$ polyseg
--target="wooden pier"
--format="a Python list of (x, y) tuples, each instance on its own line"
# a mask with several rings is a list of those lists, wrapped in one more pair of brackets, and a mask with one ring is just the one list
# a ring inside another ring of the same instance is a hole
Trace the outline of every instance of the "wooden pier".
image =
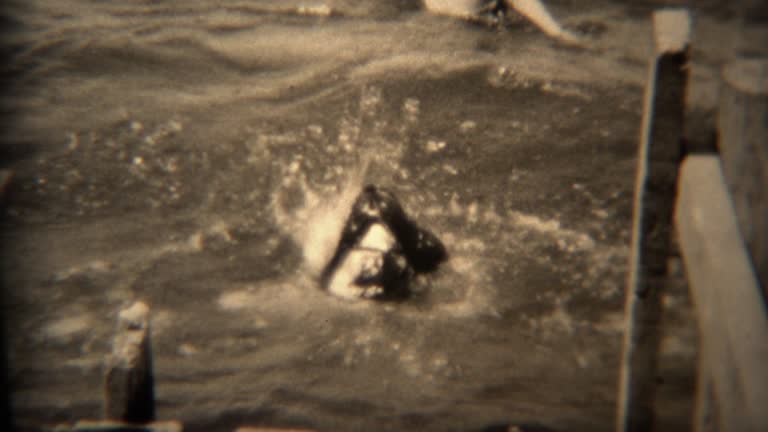
[(718, 133), (717, 154), (685, 154), (683, 130), (690, 18), (685, 10), (658, 11), (654, 17), (655, 52), (647, 84), (641, 140), (639, 145), (631, 262), (627, 288), (626, 325), (616, 430), (620, 432), (655, 430), (655, 395), (659, 354), (659, 335), (663, 324), (660, 300), (668, 273), (667, 260), (671, 255), (670, 244), (679, 244), (697, 323), (699, 352), (693, 426), (694, 431), (768, 431), (768, 411), (764, 410), (768, 395), (768, 316), (766, 309), (768, 272), (768, 57), (735, 58), (722, 68), (720, 98), (716, 125)]

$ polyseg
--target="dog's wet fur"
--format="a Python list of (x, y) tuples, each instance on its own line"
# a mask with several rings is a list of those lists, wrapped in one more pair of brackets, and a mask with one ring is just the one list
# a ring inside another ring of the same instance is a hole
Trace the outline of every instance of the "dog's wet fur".
[[(445, 261), (448, 256), (446, 248), (438, 238), (430, 231), (420, 227), (406, 215), (401, 205), (391, 191), (368, 184), (362, 191), (357, 198), (346, 221), (337, 247), (333, 256), (321, 274), (321, 285), (326, 288), (337, 269), (352, 249), (356, 247), (361, 238), (374, 223), (381, 223), (391, 231), (397, 242), (396, 246), (385, 255), (385, 264), (384, 279), (372, 281), (360, 280), (355, 282), (361, 285), (368, 283), (381, 283), (385, 291), (376, 299), (403, 299), (409, 297), (408, 281), (415, 274), (435, 271), (441, 262)], [(395, 265), (399, 255), (405, 258), (405, 267), (400, 271), (400, 265)]]

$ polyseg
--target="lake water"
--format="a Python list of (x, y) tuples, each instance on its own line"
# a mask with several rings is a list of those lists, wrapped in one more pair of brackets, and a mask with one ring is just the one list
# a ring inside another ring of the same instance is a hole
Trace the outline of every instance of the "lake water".
[[(423, 431), (478, 430), (501, 424), (534, 424), (561, 431), (605, 431), (613, 429), (637, 134), (648, 44), (629, 42), (649, 29), (647, 20), (607, 2), (580, 7), (553, 1), (553, 11), (568, 27), (588, 33), (592, 48), (558, 46), (520, 18), (502, 29), (429, 14), (409, 2), (140, 1), (38, 0), (8, 6), (18, 29), (7, 37), (13, 53), (14, 86), (4, 100), (14, 113), (11, 132), (3, 137), (3, 151), (15, 173), (6, 195), (4, 271), (11, 387), (16, 420), (25, 425), (49, 425), (100, 416), (102, 367), (119, 309), (140, 298), (151, 306), (158, 418), (181, 420), (189, 431), (231, 430), (240, 425), (297, 426), (326, 430)], [(331, 297), (317, 288), (317, 264), (330, 253), (326, 233), (346, 218), (344, 200), (368, 181), (394, 190), (409, 215), (443, 239), (451, 258), (435, 273), (417, 281), (414, 297), (403, 303), (350, 302)]]

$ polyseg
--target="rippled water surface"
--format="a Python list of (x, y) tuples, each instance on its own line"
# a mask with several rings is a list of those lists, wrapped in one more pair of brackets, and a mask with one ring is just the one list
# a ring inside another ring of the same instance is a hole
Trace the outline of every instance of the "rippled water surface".
[[(646, 19), (626, 18), (615, 24), (624, 9), (576, 9), (565, 2), (553, 2), (553, 12), (594, 42), (589, 48), (556, 45), (519, 18), (502, 29), (429, 14), (410, 2), (134, 1), (27, 1), (10, 8), (18, 29), (9, 38), (17, 84), (5, 100), (15, 113), (13, 130), (2, 142), (15, 174), (7, 192), (4, 259), (11, 381), (17, 421), (27, 424), (53, 424), (100, 416), (102, 358), (108, 351), (117, 309), (139, 298), (151, 305), (159, 418), (183, 420), (187, 430), (230, 430), (239, 425), (303, 426), (324, 430), (430, 431), (477, 430), (497, 424), (532, 423), (563, 431), (609, 431), (613, 424), (635, 147), (647, 45), (624, 43), (648, 28)], [(438, 272), (419, 280), (414, 298), (402, 303), (349, 302), (333, 298), (317, 288), (316, 267), (329, 250), (325, 234), (347, 217), (345, 202), (367, 181), (392, 188), (413, 218), (439, 235), (451, 256)]]

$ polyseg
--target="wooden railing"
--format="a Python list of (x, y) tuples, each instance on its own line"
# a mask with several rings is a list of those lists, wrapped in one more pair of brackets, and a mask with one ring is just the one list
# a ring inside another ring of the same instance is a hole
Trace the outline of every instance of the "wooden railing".
[[(683, 155), (684, 92), (686, 88), (690, 19), (686, 10), (665, 10), (654, 14), (655, 51), (647, 84), (642, 137), (639, 149), (632, 249), (626, 308), (627, 318), (616, 429), (621, 432), (654, 430), (654, 399), (662, 309), (660, 305), (672, 233), (676, 232), (697, 322), (699, 341), (696, 398), (693, 426), (696, 431), (768, 432), (768, 316), (766, 310), (766, 284), (768, 280), (768, 59), (736, 59), (723, 67), (717, 128), (719, 153)], [(675, 159), (675, 154), (683, 156), (680, 164)]]

